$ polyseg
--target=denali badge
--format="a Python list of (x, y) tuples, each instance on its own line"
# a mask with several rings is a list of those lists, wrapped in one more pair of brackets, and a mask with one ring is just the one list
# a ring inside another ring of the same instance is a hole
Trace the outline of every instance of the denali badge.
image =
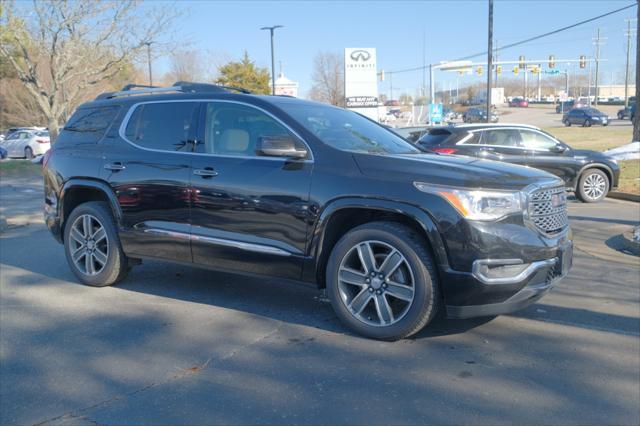
[(551, 198), (551, 205), (555, 208), (559, 207), (565, 204), (566, 202), (566, 194), (564, 193), (561, 193), (557, 194), (553, 194)]

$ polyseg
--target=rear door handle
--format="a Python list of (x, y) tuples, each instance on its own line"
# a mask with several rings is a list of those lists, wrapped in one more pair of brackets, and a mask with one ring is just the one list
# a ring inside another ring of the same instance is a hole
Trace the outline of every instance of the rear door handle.
[(126, 167), (120, 162), (113, 162), (115, 163), (106, 164), (104, 167), (104, 169), (113, 171), (117, 171), (124, 170)]
[(214, 170), (214, 169), (210, 167), (207, 167), (203, 169), (197, 169), (193, 170), (193, 174), (200, 176), (204, 178), (209, 178), (214, 177), (218, 175), (218, 172)]

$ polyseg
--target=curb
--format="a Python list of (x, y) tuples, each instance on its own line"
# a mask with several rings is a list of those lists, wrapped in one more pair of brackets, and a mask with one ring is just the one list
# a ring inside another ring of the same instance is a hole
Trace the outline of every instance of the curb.
[(640, 203), (640, 194), (629, 193), (621, 192), (609, 192), (607, 196), (607, 197), (622, 200)]

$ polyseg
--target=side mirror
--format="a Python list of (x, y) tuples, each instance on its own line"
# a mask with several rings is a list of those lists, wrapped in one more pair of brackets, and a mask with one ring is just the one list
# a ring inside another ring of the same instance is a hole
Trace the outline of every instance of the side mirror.
[(264, 136), (258, 138), (258, 141), (256, 149), (256, 153), (261, 156), (278, 157), (282, 157), (300, 159), (306, 158), (308, 154), (307, 150), (298, 146), (293, 138), (286, 136)]
[(550, 148), (550, 151), (554, 153), (564, 153), (567, 149), (564, 145), (560, 144), (556, 144), (554, 147)]

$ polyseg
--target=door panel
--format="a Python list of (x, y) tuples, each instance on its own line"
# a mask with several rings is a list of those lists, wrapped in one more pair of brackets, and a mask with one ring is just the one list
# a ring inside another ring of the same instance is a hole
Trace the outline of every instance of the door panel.
[(195, 102), (165, 102), (144, 104), (137, 107), (128, 122), (124, 136), (136, 146), (120, 138), (110, 139), (102, 172), (104, 179), (110, 183), (116, 195), (122, 211), (122, 224), (121, 239), (124, 251), (131, 256), (136, 256), (165, 258), (185, 262), (191, 262), (190, 237), (190, 215), (191, 193), (189, 184), (192, 154), (185, 154), (191, 152), (195, 135), (195, 126), (199, 104)]
[(310, 181), (313, 164), (310, 160), (290, 160), (282, 158), (256, 156), (256, 145), (260, 137), (285, 135), (293, 136), (283, 125), (265, 112), (247, 105), (224, 102), (209, 102), (203, 109), (201, 117), (202, 127), (199, 148), (202, 153), (193, 158), (191, 179), (193, 196), (192, 217), (192, 249), (194, 262), (217, 268), (292, 278), (300, 278), (307, 237), (307, 221)]

